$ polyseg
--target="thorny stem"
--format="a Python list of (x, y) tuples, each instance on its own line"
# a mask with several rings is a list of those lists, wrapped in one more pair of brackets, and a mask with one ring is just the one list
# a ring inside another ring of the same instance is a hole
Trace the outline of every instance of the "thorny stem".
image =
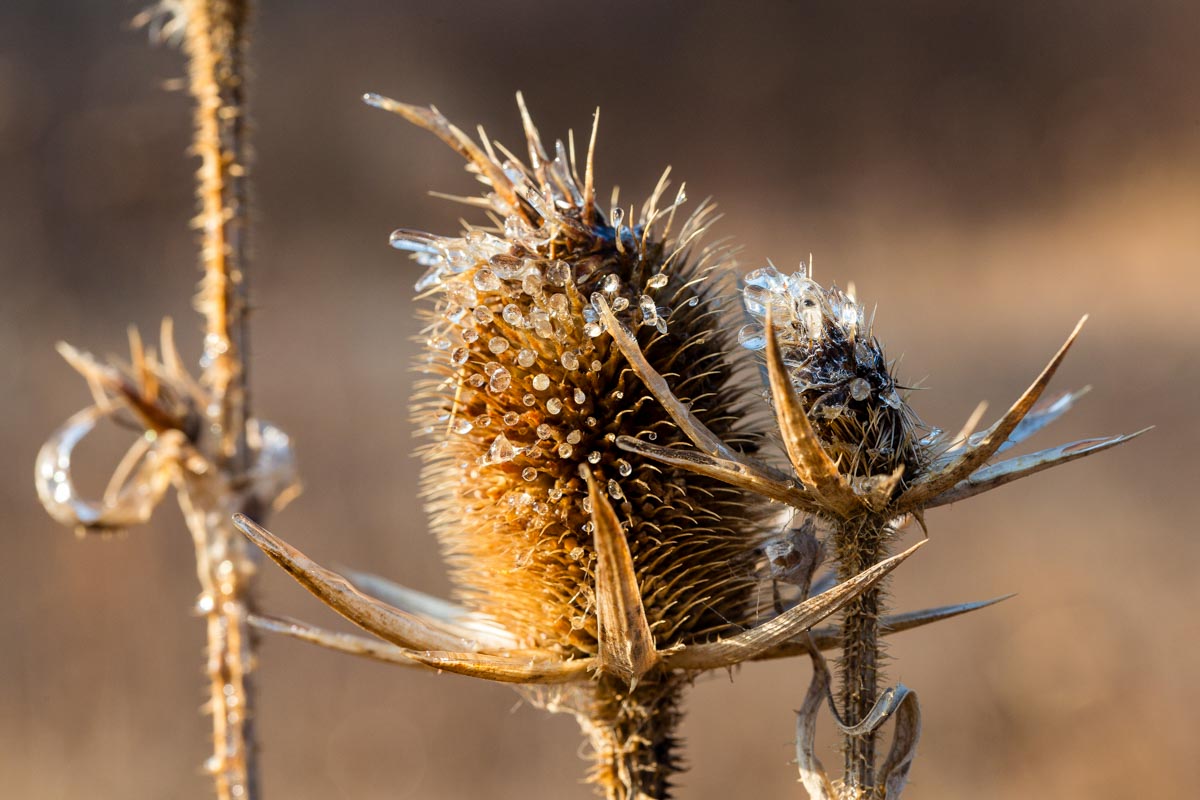
[(670, 796), (672, 776), (679, 771), (676, 730), (681, 717), (677, 706), (684, 686), (681, 677), (658, 669), (646, 674), (632, 691), (623, 681), (603, 674), (596, 685), (594, 703), (587, 713), (578, 717), (592, 746), (594, 765), (590, 779), (602, 789), (606, 800), (664, 800)]
[(209, 763), (219, 800), (250, 800), (257, 793), (252, 696), (248, 675), (253, 666), (254, 640), (247, 624), (254, 564), (244, 540), (231, 524), (231, 514), (260, 512), (247, 506), (250, 453), (247, 444), (248, 397), (246, 375), (246, 285), (249, 160), (246, 96), (249, 0), (194, 0), (188, 7), (185, 46), (190, 64), (190, 89), (197, 106), (193, 148), (201, 160), (197, 192), (201, 207), (197, 223), (202, 233), (203, 278), (196, 306), (206, 319), (202, 364), (204, 381), (213, 400), (204, 411), (207, 425), (202, 445), (218, 469), (220, 491), (183, 491), (180, 498), (196, 547), (198, 576), (202, 587), (200, 610), (206, 617), (208, 641), (207, 666), (213, 731), (213, 756)]
[[(845, 724), (853, 726), (865, 719), (878, 699), (878, 672), (881, 658), (880, 629), (882, 589), (877, 586), (861, 594), (848, 604), (843, 611), (840, 701)], [(868, 517), (844, 521), (834, 532), (833, 540), (838, 562), (839, 579), (844, 580), (885, 559), (891, 530), (884, 519)], [(845, 769), (844, 786), (847, 798), (873, 797), (876, 790), (875, 761), (876, 733), (870, 732), (857, 736), (847, 735), (843, 744)]]

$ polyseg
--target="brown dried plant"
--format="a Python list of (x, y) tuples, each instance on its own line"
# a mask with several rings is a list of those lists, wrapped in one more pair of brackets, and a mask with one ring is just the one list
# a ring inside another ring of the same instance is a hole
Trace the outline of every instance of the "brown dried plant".
[[(163, 321), (159, 351), (145, 347), (136, 330), (130, 329), (130, 362), (106, 364), (64, 343), (58, 350), (88, 381), (94, 404), (71, 417), (45, 444), (38, 455), (35, 478), (40, 499), (51, 516), (83, 534), (119, 530), (147, 522), (169, 487), (174, 487), (193, 541), (201, 590), (196, 609), (206, 619), (209, 698), (206, 707), (212, 718), (213, 754), (206, 763), (220, 800), (243, 800), (257, 795), (252, 685), (255, 635), (248, 623), (257, 553), (232, 526), (235, 513), (261, 515), (288, 502), (297, 489), (290, 443), (279, 429), (250, 417), (246, 364), (246, 284), (250, 150), (248, 143), (246, 89), (249, 3), (239, 0), (171, 0), (140, 16), (139, 22), (151, 25), (155, 37), (181, 41), (189, 59), (189, 84), (196, 107), (193, 148), (200, 161), (197, 183), (203, 276), (195, 303), (205, 322), (200, 378), (190, 375), (175, 346), (171, 319)], [(115, 471), (101, 500), (87, 500), (76, 490), (72, 474), (73, 449), (105, 419), (136, 429), (140, 434)]]
[[(606, 214), (595, 199), (594, 129), (580, 173), (571, 136), (548, 151), (518, 96), (527, 140), (528, 164), (482, 133), (477, 144), (437, 112), (368, 94), (366, 100), (431, 132), (460, 153), (487, 190), (484, 198), (455, 198), (487, 211), (492, 224), (448, 237), (401, 229), (391, 239), (427, 269), (416, 289), (430, 299), (421, 368), (429, 377), (417, 393), (413, 415), (426, 437), (424, 486), (432, 521), (457, 585), (457, 603), (449, 603), (359, 572), (338, 576), (243, 516), (237, 523), (258, 546), (329, 606), (379, 639), (328, 632), (294, 620), (256, 616), (258, 626), (342, 651), (403, 665), (519, 684), (541, 705), (577, 716), (594, 752), (591, 778), (608, 798), (664, 798), (679, 766), (676, 735), (681, 691), (699, 672), (807, 652), (815, 674), (797, 724), (802, 781), (813, 797), (899, 797), (912, 761), (920, 728), (916, 696), (902, 686), (879, 692), (880, 636), (989, 605), (994, 600), (885, 617), (879, 581), (921, 544), (889, 556), (898, 529), (930, 509), (1120, 443), (1131, 437), (1088, 440), (988, 466), (987, 461), (1067, 411), (1079, 394), (1036, 405), (1067, 345), (1001, 421), (977, 436), (968, 428), (952, 440), (921, 430), (854, 298), (816, 285), (804, 271), (788, 278), (769, 268), (747, 275), (743, 298), (755, 322), (733, 344), (718, 304), (734, 268), (727, 245), (698, 243), (714, 218), (706, 203), (674, 230), (684, 191), (663, 206), (667, 173), (640, 211), (621, 208), (616, 193)], [(828, 697), (843, 734), (847, 770), (836, 789), (814, 756), (815, 715), (831, 688), (821, 649), (840, 649), (841, 698)], [(790, 468), (782, 471), (760, 455), (769, 435), (744, 368), (751, 351), (765, 349), (768, 394)], [(876, 731), (892, 716), (897, 722), (892, 750), (877, 768)], [(835, 576), (811, 580), (828, 543), (837, 565)], [(779, 537), (778, 509), (801, 513), (793, 529)], [(809, 629), (840, 609), (840, 627)], [(763, 588), (771, 586), (774, 602), (763, 605)]]

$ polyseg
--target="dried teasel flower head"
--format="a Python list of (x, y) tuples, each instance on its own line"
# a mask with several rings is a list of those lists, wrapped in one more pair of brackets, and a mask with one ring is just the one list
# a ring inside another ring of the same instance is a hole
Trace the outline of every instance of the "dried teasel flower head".
[(766, 323), (770, 310), (785, 368), (796, 394), (823, 446), (845, 474), (858, 479), (894, 473), (898, 468), (910, 476), (918, 474), (929, 459), (920, 440), (921, 427), (915, 415), (901, 395), (889, 364), (857, 299), (834, 286), (827, 290), (810, 277), (810, 272), (803, 264), (798, 272), (786, 277), (771, 266), (755, 270), (744, 277), (743, 299), (747, 313), (757, 321), (742, 327), (738, 339), (745, 348), (759, 352), (767, 347)]
[[(392, 234), (392, 246), (411, 252), (426, 271), (416, 286), (429, 299), (420, 368), (427, 376), (414, 401), (414, 416), (425, 437), (423, 485), (433, 526), (449, 562), (459, 604), (424, 598), (370, 576), (349, 576), (361, 593), (246, 519), (239, 522), (247, 535), (340, 613), (391, 644), (326, 633), (299, 623), (262, 618), (261, 626), (349, 652), (495, 680), (541, 686), (534, 699), (578, 716), (596, 754), (592, 778), (611, 798), (665, 797), (677, 762), (674, 751), (679, 695), (692, 673), (775, 655), (809, 627), (878, 581), (910, 553), (884, 561), (813, 598), (805, 597), (760, 626), (759, 590), (771, 567), (763, 559), (770, 509), (754, 488), (627, 453), (625, 440), (668, 452), (701, 435), (729, 458), (757, 451), (764, 427), (740, 370), (748, 353), (731, 341), (718, 307), (723, 278), (733, 274), (726, 247), (698, 244), (713, 215), (705, 204), (677, 225), (683, 191), (665, 204), (666, 173), (642, 209), (600, 208), (594, 194), (593, 134), (580, 176), (572, 144), (546, 149), (522, 104), (529, 164), (485, 139), (478, 145), (436, 112), (370, 95), (367, 100), (434, 133), (463, 155), (488, 190), (485, 198), (464, 201), (492, 212), (494, 224), (447, 237), (403, 229)], [(672, 380), (676, 408), (655, 401), (653, 382), (665, 375)], [(766, 466), (747, 475), (788, 479)]]

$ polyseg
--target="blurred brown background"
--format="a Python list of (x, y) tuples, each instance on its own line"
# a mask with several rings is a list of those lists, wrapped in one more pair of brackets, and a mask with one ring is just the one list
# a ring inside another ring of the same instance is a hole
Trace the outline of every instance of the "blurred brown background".
[[(861, 298), (879, 305), (878, 331), (910, 379), (928, 377), (915, 405), (927, 421), (953, 430), (982, 398), (998, 413), (1020, 392), (1085, 311), (1093, 318), (1054, 387), (1095, 386), (1080, 408), (1037, 440), (1038, 446), (1157, 425), (1143, 440), (929, 516), (932, 544), (898, 573), (893, 594), (903, 608), (1021, 593), (997, 609), (892, 639), (892, 676), (920, 691), (927, 728), (907, 798), (1183, 798), (1193, 792), (1200, 734), (1191, 717), (1200, 701), (1196, 522), (1200, 229), (1200, 7), (1188, 2), (975, 4), (692, 3), (347, 3), (262, 2), (256, 47), (257, 213), (253, 382), (258, 411), (296, 436), (307, 492), (271, 526), (319, 559), (367, 568), (424, 590), (447, 591), (435, 544), (420, 520), (407, 414), (414, 266), (386, 245), (394, 226), (453, 231), (461, 208), (425, 197), (425, 190), (472, 191), (456, 156), (430, 137), (358, 102), (366, 89), (438, 106), (466, 129), (481, 121), (497, 139), (519, 141), (514, 91), (523, 89), (545, 135), (586, 128), (600, 104), (599, 182), (641, 197), (669, 162), (697, 200), (711, 193), (727, 214), (717, 229), (743, 243), (742, 264), (793, 266), (812, 251), (821, 280), (857, 283)], [(206, 721), (199, 719), (202, 626), (186, 614), (197, 591), (186, 532), (172, 502), (148, 526), (120, 539), (77, 541), (43, 514), (32, 491), (32, 461), (42, 439), (88, 398), (83, 384), (52, 350), (59, 338), (100, 353), (122, 353), (128, 322), (153, 332), (162, 314), (174, 315), (186, 353), (198, 352), (198, 322), (189, 307), (195, 281), (188, 98), (160, 87), (183, 73), (181, 55), (123, 27), (139, 3), (6, 1), (0, 8), (0, 538), (0, 796), (15, 798), (206, 798)], [(260, 722), (268, 798), (586, 798), (574, 721), (521, 706), (510, 689), (389, 668), (271, 638), (262, 651)], [(802, 662), (759, 665), (700, 681), (690, 697), (682, 798), (801, 797), (791, 760), (792, 722), (810, 672)], [(264, 570), (265, 606), (334, 626), (332, 617), (275, 569)], [(81, 467), (99, 489), (122, 442), (115, 433)]]

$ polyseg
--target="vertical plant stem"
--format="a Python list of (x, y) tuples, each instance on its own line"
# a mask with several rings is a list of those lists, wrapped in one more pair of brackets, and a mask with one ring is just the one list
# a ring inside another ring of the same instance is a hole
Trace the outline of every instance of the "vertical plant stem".
[(671, 796), (671, 779), (680, 769), (676, 750), (678, 743), (676, 731), (681, 718), (678, 705), (685, 681), (681, 677), (655, 669), (647, 674), (632, 691), (625, 682), (603, 674), (596, 683), (594, 704), (578, 718), (591, 743), (594, 760), (590, 780), (602, 790), (606, 800), (664, 800)]
[(212, 400), (204, 411), (206, 428), (200, 442), (220, 475), (180, 495), (196, 547), (197, 570), (202, 589), (200, 608), (206, 618), (208, 641), (207, 665), (214, 754), (209, 762), (219, 800), (244, 800), (257, 796), (252, 694), (249, 675), (253, 665), (254, 640), (246, 621), (250, 605), (254, 562), (230, 520), (234, 512), (257, 514), (261, 510), (248, 508), (250, 455), (247, 439), (248, 421), (246, 299), (249, 157), (246, 96), (249, 7), (248, 0), (193, 0), (188, 9), (185, 45), (190, 63), (190, 88), (196, 104), (194, 151), (201, 158), (197, 191), (201, 208), (197, 223), (202, 233), (203, 276), (196, 306), (206, 319), (201, 376)]
[[(876, 587), (864, 593), (847, 605), (843, 614), (840, 698), (844, 722), (852, 727), (866, 718), (878, 698), (878, 672), (881, 659), (879, 621), (881, 617), (882, 589)], [(840, 579), (845, 580), (886, 558), (889, 530), (884, 519), (867, 518), (848, 521), (834, 533)], [(856, 736), (846, 736), (843, 744), (845, 769), (844, 782), (845, 796), (851, 798), (872, 798), (876, 790), (875, 761), (876, 733), (870, 732)]]

